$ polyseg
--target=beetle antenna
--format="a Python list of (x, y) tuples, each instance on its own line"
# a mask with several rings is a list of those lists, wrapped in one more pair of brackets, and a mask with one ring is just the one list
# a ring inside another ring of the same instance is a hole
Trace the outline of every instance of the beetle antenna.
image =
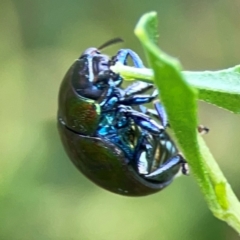
[(101, 50), (109, 46), (120, 42), (124, 42), (124, 40), (120, 38), (116, 38), (112, 39), (106, 42), (99, 47), (98, 46), (98, 50)]

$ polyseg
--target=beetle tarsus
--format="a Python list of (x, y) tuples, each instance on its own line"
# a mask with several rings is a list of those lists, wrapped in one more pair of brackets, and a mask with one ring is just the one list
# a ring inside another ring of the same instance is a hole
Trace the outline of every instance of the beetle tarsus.
[(170, 158), (163, 164), (157, 169), (151, 173), (146, 175), (144, 175), (144, 177), (150, 180), (157, 181), (161, 181), (163, 178), (164, 180), (164, 181), (170, 176), (171, 176), (172, 171), (177, 168), (178, 170), (179, 166), (182, 166), (182, 158), (178, 153), (177, 155)]

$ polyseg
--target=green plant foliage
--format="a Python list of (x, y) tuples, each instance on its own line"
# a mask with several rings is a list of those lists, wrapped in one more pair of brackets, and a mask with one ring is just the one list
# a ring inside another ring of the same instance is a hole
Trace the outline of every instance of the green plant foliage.
[(217, 106), (238, 114), (240, 113), (240, 66), (236, 66), (225, 70), (215, 71), (193, 72), (186, 71), (184, 74), (188, 83), (199, 91), (198, 98), (209, 103), (213, 104)]
[[(215, 71), (191, 72), (193, 71), (182, 71), (185, 80), (192, 88), (196, 90), (198, 94), (195, 96), (199, 99), (234, 113), (239, 114), (240, 112), (240, 66), (236, 66), (231, 68), (223, 70)], [(112, 69), (117, 72), (121, 72), (127, 80), (134, 80), (135, 78), (140, 79), (147, 82), (152, 82), (154, 79), (154, 72), (150, 69), (136, 69), (132, 67), (119, 65), (115, 65)]]
[(157, 22), (156, 13), (152, 12), (143, 16), (136, 27), (135, 32), (142, 44), (149, 60), (150, 65), (153, 69), (154, 73), (155, 83), (159, 90), (162, 101), (166, 109), (171, 127), (175, 134), (179, 144), (184, 154), (187, 159), (211, 210), (219, 218), (227, 222), (240, 233), (240, 204), (232, 191), (230, 186), (227, 182), (200, 136), (197, 133), (197, 94), (192, 87), (189, 86), (184, 76), (180, 70), (180, 66), (179, 62), (163, 53), (152, 40), (155, 36), (148, 36), (157, 31), (150, 29), (153, 28), (157, 29)]

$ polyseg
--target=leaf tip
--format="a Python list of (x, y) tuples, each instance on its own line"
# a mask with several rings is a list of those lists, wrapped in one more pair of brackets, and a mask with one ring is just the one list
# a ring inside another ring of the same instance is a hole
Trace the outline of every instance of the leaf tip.
[(143, 30), (145, 25), (146, 27), (147, 22), (151, 21), (152, 20), (157, 18), (157, 13), (156, 11), (153, 11), (146, 13), (143, 15), (142, 16), (138, 22), (136, 26), (134, 31), (137, 36), (139, 36), (138, 34), (142, 35), (143, 31), (142, 28)]

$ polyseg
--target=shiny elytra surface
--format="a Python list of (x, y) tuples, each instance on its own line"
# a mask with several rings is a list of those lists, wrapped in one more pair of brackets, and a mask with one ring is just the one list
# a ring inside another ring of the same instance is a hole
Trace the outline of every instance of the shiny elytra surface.
[(75, 61), (66, 74), (61, 84), (59, 94), (58, 115), (65, 124), (74, 131), (79, 132), (85, 135), (92, 135), (96, 131), (98, 124), (100, 116), (100, 109), (99, 105), (92, 100), (82, 97), (77, 94), (72, 86), (72, 79), (74, 70), (78, 67), (78, 61)]
[(74, 164), (85, 176), (98, 185), (112, 192), (123, 195), (132, 196), (142, 196), (154, 193), (162, 189), (170, 183), (170, 181), (163, 184), (157, 184), (149, 182), (145, 180), (137, 174), (123, 154), (121, 150), (114, 145), (107, 141), (96, 137), (89, 137), (77, 134), (67, 129), (59, 122), (58, 126), (62, 142), (69, 157)]

